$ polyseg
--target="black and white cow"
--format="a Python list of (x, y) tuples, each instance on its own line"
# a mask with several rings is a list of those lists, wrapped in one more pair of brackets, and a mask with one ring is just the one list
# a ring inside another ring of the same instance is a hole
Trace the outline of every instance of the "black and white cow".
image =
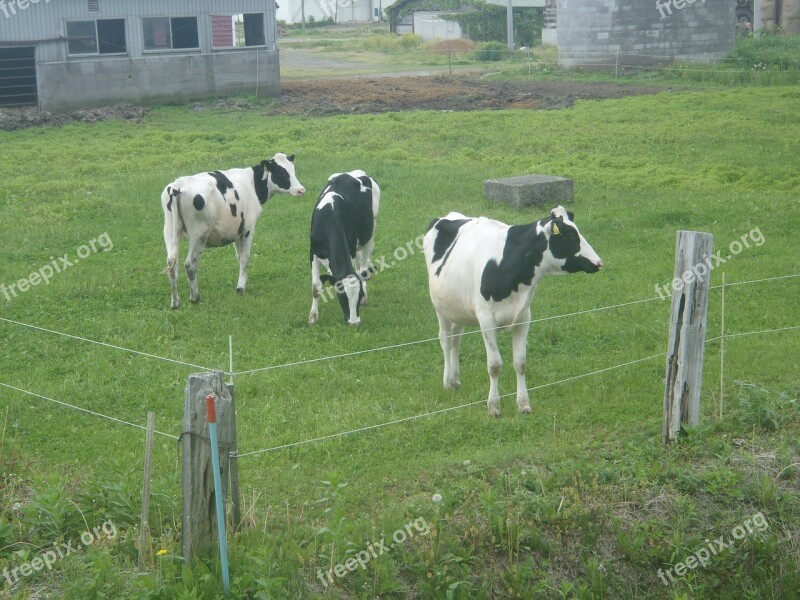
[[(367, 287), (366, 280), (372, 270), (371, 257), (374, 246), (374, 237), (380, 198), (380, 189), (376, 181), (360, 169), (346, 173), (339, 173), (331, 175), (316, 204), (312, 215), (310, 241), (310, 255), (312, 275), (312, 305), (308, 320), (309, 326), (317, 322), (319, 314), (319, 299), (325, 282), (334, 286), (347, 323), (357, 326), (360, 322), (360, 306), (367, 302)], [(330, 271), (330, 275), (319, 273), (323, 264)]]
[(500, 416), (498, 378), (502, 365), (496, 337), (497, 329), (512, 330), (513, 362), (517, 378), (517, 406), (521, 413), (531, 412), (525, 377), (527, 337), (531, 315), (530, 307), (537, 283), (544, 275), (580, 272), (595, 273), (602, 267), (601, 259), (581, 235), (573, 221), (573, 214), (559, 206), (547, 217), (528, 225), (509, 225), (483, 217), (471, 218), (454, 212), (432, 222), (424, 238), (423, 247), (429, 278), (429, 291), (439, 322), (439, 337), (444, 356), (444, 385), (447, 389), (460, 387), (459, 352), (464, 325), (479, 324), (486, 348), (490, 385), (487, 410), (491, 416)]
[(301, 197), (306, 191), (295, 176), (294, 157), (277, 152), (274, 157), (253, 167), (203, 173), (178, 178), (164, 189), (161, 198), (165, 218), (164, 236), (167, 252), (167, 270), (172, 290), (171, 308), (178, 308), (180, 304), (177, 288), (177, 266), (180, 237), (188, 238), (189, 250), (185, 263), (186, 272), (190, 285), (190, 300), (199, 303), (200, 297), (197, 276), (199, 261), (205, 247), (219, 247), (234, 243), (240, 267), (237, 289), (238, 294), (244, 294), (247, 283), (247, 269), (256, 223), (262, 212), (263, 206), (272, 195), (279, 192)]

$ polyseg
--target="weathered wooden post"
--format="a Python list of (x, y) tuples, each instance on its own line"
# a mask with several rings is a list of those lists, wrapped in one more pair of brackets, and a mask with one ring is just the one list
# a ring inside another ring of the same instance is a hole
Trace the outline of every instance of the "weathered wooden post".
[(713, 238), (712, 234), (690, 231), (677, 231), (676, 256), (674, 279), (671, 283), (673, 290), (670, 320), (669, 339), (666, 360), (666, 373), (662, 438), (663, 446), (676, 439), (683, 422), (695, 427), (699, 422), (709, 283), (710, 279)]
[(206, 396), (210, 394), (216, 398), (215, 403), (220, 455), (220, 471), (224, 497), (228, 494), (229, 452), (232, 436), (232, 422), (231, 397), (221, 371), (190, 375), (186, 387), (182, 438), (183, 444), (183, 513), (182, 517), (183, 537), (183, 555), (185, 563), (189, 564), (193, 556), (203, 555), (211, 550), (215, 541), (215, 503)]

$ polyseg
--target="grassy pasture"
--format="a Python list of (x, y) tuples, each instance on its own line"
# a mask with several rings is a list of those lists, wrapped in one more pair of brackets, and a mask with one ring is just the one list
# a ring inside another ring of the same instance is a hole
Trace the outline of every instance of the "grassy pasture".
[[(545, 279), (533, 304), (534, 319), (651, 298), (671, 279), (676, 229), (708, 230), (725, 257), (730, 244), (758, 228), (765, 243), (743, 250), (713, 271), (713, 283), (800, 273), (797, 248), (800, 135), (799, 89), (779, 87), (657, 95), (578, 104), (566, 111), (422, 112), (327, 118), (265, 118), (257, 112), (192, 111), (183, 106), (157, 108), (140, 124), (110, 122), (0, 133), (0, 225), (0, 282), (8, 285), (106, 233), (114, 249), (93, 253), (51, 280), (0, 303), (1, 317), (212, 368), (227, 369), (227, 336), (233, 336), (237, 372), (433, 338), (438, 334), (420, 251), (401, 261), (393, 253), (424, 232), (431, 219), (453, 210), (522, 224), (544, 216), (488, 204), (480, 193), (483, 179), (537, 172), (574, 177), (576, 223), (607, 265), (599, 274)], [(481, 336), (468, 335), (462, 347), (462, 389), (441, 389), (441, 355), (437, 341), (236, 377), (240, 453), (316, 438), (472, 402), (475, 406), (361, 433), (240, 459), (251, 530), (232, 543), (234, 583), (240, 597), (439, 598), (790, 597), (800, 582), (797, 540), (799, 517), (797, 330), (726, 341), (726, 405), (719, 419), (719, 342), (708, 343), (702, 427), (666, 453), (660, 447), (664, 357), (532, 392), (533, 415), (518, 415), (511, 396), (502, 400), (503, 417), (489, 420), (483, 403), (489, 386)], [(157, 437), (153, 550), (166, 549), (149, 576), (135, 576), (135, 538), (143, 433), (1, 387), (0, 570), (31, 559), (17, 542), (44, 545), (79, 535), (89, 525), (112, 518), (123, 533), (118, 540), (24, 580), (12, 590), (17, 597), (217, 597), (221, 590), (205, 565), (182, 573), (175, 560), (180, 456), (174, 440)], [(207, 251), (199, 270), (202, 304), (190, 305), (184, 273), (180, 274), (181, 310), (170, 311), (159, 195), (165, 184), (181, 174), (253, 164), (277, 151), (295, 152), (298, 177), (309, 191), (305, 198), (274, 197), (257, 227), (247, 296), (236, 296), (236, 263), (232, 248)], [(184, 380), (195, 370), (1, 322), (0, 382), (139, 424), (154, 409), (159, 431), (180, 434)], [(322, 304), (319, 325), (306, 327), (310, 296), (307, 235), (312, 204), (330, 172), (364, 168), (383, 188), (375, 256), (396, 263), (374, 278), (360, 328), (347, 328), (335, 301)], [(538, 386), (665, 352), (668, 301), (655, 301), (533, 324), (529, 340), (528, 386)], [(730, 288), (726, 298), (727, 331), (743, 332), (800, 325), (798, 278)], [(741, 548), (664, 586), (657, 575), (761, 510), (770, 528), (741, 542)], [(421, 516), (431, 528), (325, 589), (316, 575)], [(502, 336), (504, 394), (515, 390), (509, 338)], [(720, 299), (716, 290), (710, 300), (708, 337), (719, 335)]]

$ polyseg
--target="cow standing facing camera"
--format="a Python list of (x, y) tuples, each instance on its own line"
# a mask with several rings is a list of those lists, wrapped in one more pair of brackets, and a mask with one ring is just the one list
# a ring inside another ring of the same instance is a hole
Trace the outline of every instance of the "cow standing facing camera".
[[(309, 325), (316, 323), (319, 316), (319, 297), (322, 293), (323, 283), (329, 283), (334, 286), (346, 323), (357, 326), (360, 322), (360, 306), (367, 303), (367, 278), (372, 270), (371, 257), (374, 246), (374, 236), (380, 198), (380, 189), (376, 181), (360, 169), (346, 173), (331, 174), (313, 210), (310, 237), (310, 256), (312, 276), (312, 305), (308, 320)], [(331, 274), (321, 274), (321, 266), (327, 267)]]
[(529, 414), (531, 410), (525, 377), (527, 337), (531, 318), (530, 307), (536, 286), (544, 275), (581, 272), (594, 273), (602, 268), (602, 260), (581, 235), (573, 221), (574, 215), (559, 206), (547, 217), (528, 225), (509, 225), (483, 217), (472, 218), (453, 212), (432, 222), (424, 238), (423, 247), (429, 278), (429, 291), (439, 322), (439, 337), (444, 356), (444, 388), (460, 387), (459, 353), (461, 338), (465, 325), (479, 324), (486, 348), (490, 387), (487, 410), (491, 416), (500, 416), (498, 379), (502, 365), (496, 337), (499, 328), (512, 331), (513, 362), (517, 378), (517, 405), (520, 412)]
[(165, 188), (161, 196), (164, 218), (164, 236), (167, 252), (167, 269), (172, 291), (171, 307), (176, 310), (180, 305), (177, 289), (177, 266), (180, 238), (186, 236), (189, 242), (189, 249), (185, 264), (185, 268), (190, 287), (190, 300), (195, 303), (201, 301), (196, 272), (205, 247), (220, 247), (233, 243), (240, 267), (237, 289), (238, 294), (245, 294), (247, 282), (247, 270), (256, 223), (262, 212), (263, 206), (274, 193), (287, 193), (293, 196), (302, 196), (306, 191), (295, 176), (294, 157), (277, 152), (274, 157), (253, 167), (216, 171), (178, 178)]

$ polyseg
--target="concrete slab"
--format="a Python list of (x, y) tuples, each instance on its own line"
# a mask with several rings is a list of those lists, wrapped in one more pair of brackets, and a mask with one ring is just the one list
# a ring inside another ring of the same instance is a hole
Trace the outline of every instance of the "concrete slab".
[(483, 187), (484, 195), (487, 199), (508, 204), (516, 208), (522, 208), (534, 205), (541, 208), (548, 209), (564, 202), (569, 202), (574, 199), (573, 188), (573, 180), (561, 177), (536, 174), (484, 181)]

